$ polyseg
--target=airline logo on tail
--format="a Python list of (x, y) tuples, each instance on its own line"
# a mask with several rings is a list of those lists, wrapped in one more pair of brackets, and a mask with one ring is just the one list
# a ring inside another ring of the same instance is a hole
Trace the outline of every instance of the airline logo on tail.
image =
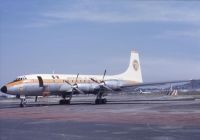
[(139, 64), (137, 60), (134, 60), (132, 65), (133, 65), (134, 70), (137, 71), (139, 68)]

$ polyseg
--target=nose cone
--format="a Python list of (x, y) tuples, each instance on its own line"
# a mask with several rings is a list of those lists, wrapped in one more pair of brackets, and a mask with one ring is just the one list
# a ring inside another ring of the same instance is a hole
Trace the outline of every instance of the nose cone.
[(1, 88), (1, 92), (6, 93), (7, 93), (7, 88), (8, 87), (4, 86)]

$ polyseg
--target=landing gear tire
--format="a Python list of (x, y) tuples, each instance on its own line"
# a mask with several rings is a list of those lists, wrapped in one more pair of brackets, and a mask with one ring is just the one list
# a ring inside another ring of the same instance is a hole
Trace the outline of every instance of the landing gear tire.
[(69, 104), (70, 104), (70, 100), (63, 99), (62, 98), (59, 102), (60, 105)]
[(103, 100), (102, 98), (102, 103), (105, 104), (107, 103), (107, 99), (105, 97)]
[(106, 104), (107, 103), (107, 99), (105, 98), (103, 99), (97, 99), (95, 100), (95, 104)]
[(20, 99), (20, 94), (17, 94), (16, 97), (18, 99)]
[(70, 104), (70, 100), (66, 100), (66, 104)]
[(95, 104), (100, 104), (100, 99), (96, 99), (95, 102)]
[(23, 105), (21, 102), (20, 107), (24, 107), (24, 103)]

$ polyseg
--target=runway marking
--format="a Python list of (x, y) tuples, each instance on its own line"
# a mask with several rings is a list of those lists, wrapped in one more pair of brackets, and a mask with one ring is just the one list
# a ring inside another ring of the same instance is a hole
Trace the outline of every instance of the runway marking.
[(84, 138), (85, 140), (86, 136), (83, 136), (70, 134), (57, 133), (53, 133), (53, 135), (55, 135), (67, 138), (68, 140), (71, 136), (71, 138), (82, 138), (83, 139)]
[(149, 139), (156, 140), (176, 140), (176, 138), (175, 137), (167, 136), (155, 136), (157, 137), (152, 137)]
[(96, 130), (93, 132), (100, 133), (107, 133), (109, 131), (105, 130)]
[(128, 134), (128, 132), (126, 131), (115, 131), (117, 132), (112, 132), (112, 134), (117, 135)]
[(109, 126), (109, 124), (101, 123), (100, 125), (99, 123), (95, 125), (100, 126)]
[(54, 123), (54, 121), (53, 123), (51, 119), (45, 119), (47, 120), (36, 121), (30, 122), (25, 123), (28, 124), (45, 124)]

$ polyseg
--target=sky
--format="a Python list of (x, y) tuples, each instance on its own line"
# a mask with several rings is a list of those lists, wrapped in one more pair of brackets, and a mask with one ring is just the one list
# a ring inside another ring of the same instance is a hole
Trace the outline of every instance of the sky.
[(180, 80), (191, 79), (200, 79), (200, 2), (196, 1), (183, 1), (179, 0), (175, 1), (161, 1), (157, 0), (153, 1), (111, 0), (0, 0), (0, 86), (14, 79), (20, 75), (36, 73), (50, 73), (73, 74), (98, 74), (102, 75), (105, 69), (107, 69), (107, 74), (117, 74), (125, 71), (128, 66), (130, 54), (131, 50), (137, 50), (140, 54), (140, 58), (144, 82)]

